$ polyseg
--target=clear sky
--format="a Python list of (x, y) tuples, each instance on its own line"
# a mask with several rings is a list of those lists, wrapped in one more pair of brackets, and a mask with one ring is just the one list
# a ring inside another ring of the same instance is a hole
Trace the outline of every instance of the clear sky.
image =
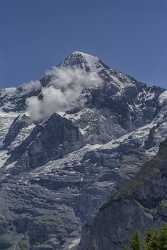
[(117, 69), (136, 77), (137, 79), (167, 87), (167, 0), (0, 0), (0, 87), (15, 85), (32, 80), (39, 79), (46, 69), (61, 62), (65, 56), (76, 50), (80, 50), (92, 54), (97, 55), (112, 68)]

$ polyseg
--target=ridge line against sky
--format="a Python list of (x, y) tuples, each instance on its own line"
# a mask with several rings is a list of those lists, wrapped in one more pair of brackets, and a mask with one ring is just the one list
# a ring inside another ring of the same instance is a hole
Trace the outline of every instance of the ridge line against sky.
[(13, 1), (9, 0), (2, 0), (0, 7), (0, 28), (1, 32), (0, 47), (0, 87), (14, 86), (32, 80), (39, 79), (47, 69), (54, 65), (58, 64), (68, 55), (75, 50), (79, 50), (99, 57), (108, 65), (112, 68), (116, 69), (133, 76), (139, 80), (150, 83), (157, 84), (163, 87), (167, 87), (167, 72), (166, 68), (167, 62), (167, 34), (166, 30), (167, 24), (167, 0), (102, 0), (93, 0), (89, 1), (73, 0), (69, 1), (63, 0), (28, 0), (17, 0)]

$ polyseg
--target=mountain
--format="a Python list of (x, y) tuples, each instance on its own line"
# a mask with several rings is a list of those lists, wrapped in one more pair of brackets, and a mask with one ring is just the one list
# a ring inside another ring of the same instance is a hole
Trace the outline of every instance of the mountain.
[[(66, 57), (62, 63), (45, 72), (44, 76), (38, 81), (32, 81), (15, 88), (4, 89), (0, 90), (0, 138), (1, 142), (0, 157), (0, 247), (6, 249), (57, 250), (73, 250), (78, 247), (81, 235), (85, 239), (85, 225), (94, 225), (94, 218), (100, 214), (99, 209), (110, 200), (114, 193), (126, 184), (124, 183), (134, 178), (147, 162), (155, 158), (159, 150), (159, 146), (167, 137), (167, 93), (165, 89), (140, 82), (130, 76), (111, 69), (97, 57), (77, 51)], [(85, 240), (85, 250), (89, 240)], [(93, 236), (87, 236), (93, 240)], [(99, 250), (104, 249), (97, 246)]]

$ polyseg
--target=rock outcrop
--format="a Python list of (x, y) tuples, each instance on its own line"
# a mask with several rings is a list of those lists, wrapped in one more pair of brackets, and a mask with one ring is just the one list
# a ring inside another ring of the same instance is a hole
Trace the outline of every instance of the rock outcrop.
[(43, 122), (39, 124), (35, 127), (27, 138), (17, 147), (11, 152), (11, 155), (8, 160), (7, 164), (14, 161), (19, 160), (20, 164), (26, 165), (26, 168), (35, 168), (47, 163), (48, 161), (55, 160), (62, 157), (66, 154), (76, 150), (83, 146), (83, 141), (82, 136), (78, 128), (72, 124), (72, 122), (64, 118), (57, 114), (53, 114), (48, 120)]
[(15, 118), (8, 131), (8, 133), (7, 133), (3, 142), (4, 148), (9, 147), (10, 145), (15, 139), (19, 133), (23, 128), (27, 127), (32, 124), (32, 120), (29, 118), (31, 117), (29, 117), (24, 114), (25, 115), (20, 115)]
[(145, 231), (151, 228), (158, 227), (167, 221), (167, 141), (161, 144), (160, 149), (156, 157), (155, 157), (144, 165), (141, 170), (134, 179), (121, 187), (111, 198), (109, 202), (102, 206), (98, 214), (95, 218), (93, 224), (88, 224), (84, 227), (82, 240), (79, 249), (83, 250), (120, 250), (125, 248), (134, 232), (139, 232), (143, 236)]

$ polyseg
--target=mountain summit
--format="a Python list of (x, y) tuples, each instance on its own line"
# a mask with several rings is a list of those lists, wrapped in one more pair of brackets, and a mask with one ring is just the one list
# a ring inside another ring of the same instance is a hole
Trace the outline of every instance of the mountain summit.
[(102, 62), (98, 57), (85, 53), (78, 51), (74, 51), (73, 53), (65, 58), (63, 65), (68, 66), (74, 66), (79, 67), (88, 71), (96, 71), (100, 68), (104, 68), (104, 64)]

